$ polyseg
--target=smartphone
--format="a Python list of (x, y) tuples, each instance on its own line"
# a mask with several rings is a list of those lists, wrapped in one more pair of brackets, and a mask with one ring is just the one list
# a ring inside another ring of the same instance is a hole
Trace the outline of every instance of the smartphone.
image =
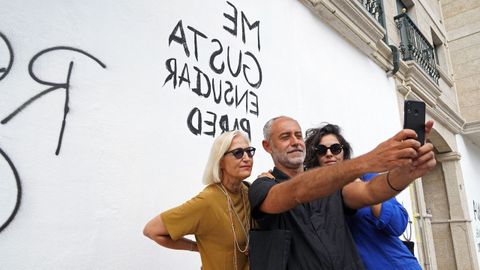
[(417, 134), (417, 140), (423, 145), (425, 142), (425, 103), (421, 101), (409, 100), (405, 100), (404, 105), (404, 129), (410, 129), (414, 130)]

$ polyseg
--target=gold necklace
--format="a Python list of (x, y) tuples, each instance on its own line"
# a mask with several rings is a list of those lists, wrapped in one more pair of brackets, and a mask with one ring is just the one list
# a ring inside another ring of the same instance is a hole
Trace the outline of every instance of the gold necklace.
[[(248, 212), (246, 206), (245, 197), (242, 188), (240, 191), (244, 209), (246, 213), (245, 217), (246, 221), (242, 221), (239, 216), (239, 215), (235, 209), (233, 201), (223, 185), (223, 184), (219, 183), (221, 184), (217, 186), (227, 198), (227, 206), (229, 214), (229, 217), (233, 235), (234, 263), (234, 269), (236, 270), (238, 269), (237, 254), (236, 250), (248, 256), (249, 239), (250, 221), (248, 217)], [(240, 224), (246, 238), (245, 248), (242, 249), (239, 244), (237, 238), (232, 212), (234, 213), (237, 219)]]

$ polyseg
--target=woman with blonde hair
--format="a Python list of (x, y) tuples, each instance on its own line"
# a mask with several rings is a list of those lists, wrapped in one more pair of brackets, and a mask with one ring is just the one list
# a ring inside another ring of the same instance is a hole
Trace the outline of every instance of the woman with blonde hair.
[[(250, 205), (248, 199), (248, 188), (242, 181), (251, 175), (255, 151), (245, 134), (239, 131), (230, 131), (222, 134), (214, 141), (204, 173), (203, 182), (207, 185), (198, 195), (179, 206), (164, 212), (150, 220), (144, 228), (144, 235), (150, 238), (160, 245), (168, 248), (182, 250), (199, 251), (202, 263), (202, 269), (207, 270), (221, 269), (244, 270), (249, 269), (248, 256), (248, 244), (250, 225)], [(183, 236), (191, 234), (195, 236), (196, 241), (191, 241)]]

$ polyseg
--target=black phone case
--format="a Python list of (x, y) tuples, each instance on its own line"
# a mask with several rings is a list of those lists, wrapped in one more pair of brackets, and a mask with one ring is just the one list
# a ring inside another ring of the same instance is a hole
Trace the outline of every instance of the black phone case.
[(417, 140), (423, 145), (425, 141), (425, 103), (421, 101), (406, 100), (404, 104), (404, 128), (414, 130), (417, 134)]

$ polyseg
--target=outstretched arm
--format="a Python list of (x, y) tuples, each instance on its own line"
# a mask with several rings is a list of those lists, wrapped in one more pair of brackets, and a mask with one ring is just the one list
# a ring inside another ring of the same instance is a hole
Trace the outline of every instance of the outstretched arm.
[(183, 250), (198, 251), (198, 246), (195, 242), (184, 237), (177, 240), (173, 240), (170, 235), (166, 227), (163, 222), (161, 215), (158, 215), (147, 223), (143, 231), (143, 234), (157, 243), (162, 246), (172, 249)]
[[(424, 175), (436, 165), (436, 161), (433, 151), (433, 145), (430, 143), (425, 143), (422, 147), (418, 148), (416, 157), (411, 162), (390, 170), (386, 173), (375, 177), (369, 182), (354, 182), (345, 186), (342, 192), (345, 204), (349, 207), (355, 209), (369, 205), (377, 204), (395, 196), (412, 182), (416, 179)], [(428, 121), (426, 124), (426, 134), (429, 134), (433, 126), (433, 121)]]
[(420, 145), (417, 141), (410, 138), (415, 138), (417, 134), (412, 130), (402, 130), (391, 138), (377, 146), (373, 151), (354, 159), (342, 162), (333, 166), (319, 167), (300, 174), (289, 180), (273, 186), (269, 191), (259, 208), (260, 212), (273, 214), (284, 212), (303, 202), (308, 202), (321, 197), (327, 196), (340, 189), (360, 176), (368, 172), (382, 172), (394, 169), (400, 167), (411, 166), (413, 159), (417, 158), (417, 150)]

